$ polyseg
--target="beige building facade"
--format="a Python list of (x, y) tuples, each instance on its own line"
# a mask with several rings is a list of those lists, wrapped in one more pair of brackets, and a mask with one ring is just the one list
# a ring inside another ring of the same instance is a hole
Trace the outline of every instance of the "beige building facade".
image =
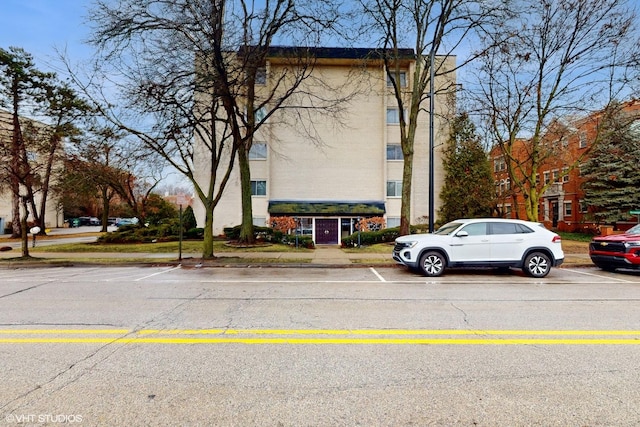
[[(8, 150), (12, 135), (12, 115), (4, 110), (0, 110), (0, 148), (6, 148), (0, 152), (0, 161), (3, 167), (0, 169), (0, 177), (3, 181), (0, 184), (0, 235), (6, 231), (11, 232), (9, 229), (13, 218), (13, 195), (9, 183), (8, 167), (4, 167), (9, 164), (10, 160)], [(63, 213), (54, 195), (50, 192), (47, 200), (45, 216), (45, 228), (63, 227)], [(38, 188), (34, 188), (34, 201), (36, 206), (40, 208), (42, 201), (42, 194)], [(36, 168), (41, 156), (38, 153), (29, 151), (28, 155), (33, 164), (32, 167)], [(44, 124), (31, 120), (20, 119), (41, 128), (46, 128)], [(33, 221), (33, 214), (31, 211), (28, 220), (29, 222)], [(55, 167), (59, 167), (60, 163), (56, 163)]]
[[(316, 244), (339, 244), (341, 239), (353, 233), (358, 220), (367, 217), (384, 217), (387, 227), (399, 226), (400, 216), (403, 164), (397, 106), (382, 60), (369, 59), (371, 50), (362, 49), (350, 50), (324, 48), (313, 64), (312, 79), (307, 79), (300, 90), (314, 93), (316, 97), (327, 99), (332, 97), (345, 99), (335, 113), (309, 108), (310, 101), (300, 101), (298, 106), (305, 114), (297, 114), (295, 108), (285, 108), (274, 112), (255, 136), (250, 155), (254, 225), (269, 226), (271, 218), (283, 216), (296, 217), (304, 235), (311, 235)], [(420, 114), (415, 143), (412, 190), (411, 219), (412, 224), (427, 222), (429, 211), (429, 112), (423, 110)], [(440, 205), (438, 197), (443, 180), (441, 150), (448, 137), (448, 129), (445, 118), (451, 113), (451, 93), (436, 95), (434, 169), (435, 213)], [(221, 234), (224, 228), (240, 225), (241, 219), (240, 176), (236, 167), (222, 199), (214, 212), (214, 234)], [(411, 91), (411, 76), (415, 66), (415, 58), (402, 61), (400, 81), (407, 93)], [(274, 58), (266, 63), (264, 85), (269, 85), (270, 77), (278, 75), (278, 59)], [(455, 77), (452, 72), (447, 78), (435, 81), (436, 89), (455, 86)], [(204, 208), (197, 199), (193, 209), (200, 225), (204, 224)], [(453, 70), (455, 58), (448, 58), (445, 66)], [(208, 178), (204, 175), (196, 178), (202, 183)], [(209, 170), (204, 165), (196, 170)], [(430, 105), (426, 100), (423, 107)]]

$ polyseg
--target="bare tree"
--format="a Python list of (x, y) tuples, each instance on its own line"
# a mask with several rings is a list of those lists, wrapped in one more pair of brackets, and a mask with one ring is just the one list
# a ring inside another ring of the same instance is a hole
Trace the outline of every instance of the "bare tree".
[(102, 231), (107, 231), (108, 220), (112, 202), (117, 198), (128, 206), (130, 211), (144, 223), (146, 215), (146, 206), (150, 195), (162, 180), (164, 161), (154, 153), (143, 149), (134, 141), (128, 141), (125, 133), (107, 127), (94, 125), (85, 130), (81, 141), (67, 151), (67, 167), (62, 184), (57, 190), (62, 194), (67, 194), (71, 188), (82, 189), (100, 202), (102, 218)]
[[(297, 39), (303, 44), (315, 45), (312, 39), (321, 29), (328, 28), (336, 17), (335, 6), (328, 2), (282, 0), (268, 1), (259, 6), (252, 1), (198, 0), (124, 0), (115, 5), (109, 1), (99, 0), (89, 15), (96, 27), (91, 41), (100, 49), (99, 66), (105, 78), (84, 83), (85, 90), (96, 93), (96, 89), (111, 85), (112, 91), (121, 94), (119, 109), (103, 107), (100, 112), (120, 129), (135, 135), (148, 147), (160, 155), (190, 181), (205, 211), (203, 258), (213, 258), (213, 212), (221, 198), (235, 163), (239, 160), (242, 185), (250, 197), (243, 196), (244, 239), (253, 239), (251, 217), (250, 180), (248, 158), (254, 135), (262, 125), (290, 100), (300, 82), (309, 77), (308, 68), (298, 68), (295, 74), (290, 69), (275, 80), (276, 84), (257, 94), (254, 86), (263, 71), (265, 59), (276, 37)], [(202, 165), (206, 165), (206, 179), (197, 179), (202, 174)]]
[[(415, 143), (420, 114), (426, 110), (435, 115), (435, 100), (429, 95), (456, 92), (451, 78), (457, 70), (478, 56), (480, 52), (473, 49), (456, 65), (452, 63), (454, 52), (479, 32), (489, 31), (495, 35), (493, 24), (505, 13), (501, 0), (488, 5), (481, 1), (455, 0), (416, 0), (407, 2), (402, 0), (360, 0), (361, 5), (373, 22), (373, 34), (381, 34), (379, 43), (384, 49), (385, 68), (388, 78), (392, 83), (394, 98), (398, 105), (400, 137), (404, 160), (400, 233), (409, 234)], [(416, 63), (411, 75), (407, 76), (408, 88), (401, 84), (402, 61), (407, 59), (407, 48), (411, 48)], [(429, 223), (432, 232), (434, 219), (430, 214)], [(436, 84), (436, 80), (441, 82), (431, 91), (430, 84)], [(429, 202), (433, 211), (433, 196)], [(430, 181), (429, 186), (433, 187), (434, 183)], [(442, 107), (446, 102), (439, 102)]]
[[(12, 223), (14, 236), (21, 235), (23, 240), (23, 256), (28, 256), (26, 229), (27, 220), (30, 214), (43, 233), (45, 228), (45, 215), (51, 184), (56, 177), (63, 141), (77, 132), (74, 122), (88, 112), (88, 105), (66, 84), (58, 81), (55, 74), (42, 72), (36, 68), (31, 55), (19, 48), (9, 48), (8, 50), (0, 49), (0, 106), (7, 108), (10, 112), (2, 114), (0, 146), (0, 155), (4, 157), (0, 174), (7, 182), (12, 194), (13, 219)], [(24, 211), (22, 218), (19, 213), (21, 204)], [(40, 202), (36, 203), (36, 196), (39, 192)]]
[[(538, 221), (538, 205), (541, 196), (554, 181), (542, 182), (535, 177), (539, 167), (551, 158), (561, 159), (566, 147), (565, 142), (572, 132), (572, 122), (602, 108), (624, 93), (629, 84), (631, 73), (638, 70), (639, 37), (635, 26), (637, 17), (631, 3), (626, 0), (543, 0), (539, 2), (514, 2), (514, 16), (503, 24), (505, 40), (498, 45), (490, 40), (479, 71), (476, 76), (477, 84), (476, 100), (492, 138), (504, 157), (513, 190), (523, 194), (527, 219)], [(577, 164), (573, 163), (565, 168), (565, 174)]]

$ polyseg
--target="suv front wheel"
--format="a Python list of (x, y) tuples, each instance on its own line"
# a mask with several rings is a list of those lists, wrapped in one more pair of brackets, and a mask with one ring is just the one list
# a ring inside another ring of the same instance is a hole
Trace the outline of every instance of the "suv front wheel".
[(533, 252), (526, 257), (523, 267), (523, 271), (527, 274), (533, 277), (537, 278), (541, 278), (546, 276), (550, 272), (551, 266), (551, 259), (545, 254), (541, 252)]
[(419, 265), (421, 270), (425, 276), (432, 277), (436, 277), (442, 275), (445, 269), (446, 261), (443, 255), (438, 252), (434, 251), (429, 251), (421, 256)]

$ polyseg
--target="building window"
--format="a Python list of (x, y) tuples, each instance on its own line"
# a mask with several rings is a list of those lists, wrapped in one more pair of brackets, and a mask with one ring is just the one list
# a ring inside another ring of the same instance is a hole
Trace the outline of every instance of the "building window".
[(387, 217), (387, 228), (392, 228), (399, 227), (400, 225), (401, 218), (399, 217)]
[(401, 197), (402, 193), (402, 181), (387, 181), (387, 197)]
[(571, 216), (572, 214), (572, 201), (565, 201), (564, 204), (564, 216)]
[(552, 172), (553, 183), (554, 182), (559, 182), (559, 171), (558, 169), (554, 169)]
[(403, 160), (403, 156), (402, 149), (400, 144), (387, 144), (387, 160)]
[[(400, 122), (399, 108), (387, 108), (387, 124), (399, 124)], [(406, 110), (405, 112), (405, 117), (406, 115)]]
[(264, 180), (252, 180), (251, 183), (251, 195), (254, 196), (266, 196), (266, 181)]
[(587, 136), (585, 132), (580, 132), (579, 135), (579, 148), (586, 148), (587, 146)]
[(505, 171), (506, 169), (506, 163), (504, 157), (501, 157), (494, 159), (494, 172), (498, 172)]
[(255, 112), (254, 114), (256, 123), (259, 123), (265, 120), (267, 113), (266, 108), (264, 107), (260, 107), (259, 109), (255, 110)]
[(266, 81), (267, 77), (266, 68), (264, 67), (260, 67), (256, 70), (255, 83), (255, 84), (260, 85), (266, 85)]
[(249, 153), (249, 160), (266, 160), (267, 156), (267, 144), (264, 142), (254, 142), (251, 147)]
[(545, 171), (544, 173), (543, 171), (544, 183), (545, 185), (549, 183), (550, 181), (550, 173), (549, 171)]
[(588, 213), (588, 207), (584, 200), (579, 200), (579, 212), (585, 214), (583, 213)]
[(563, 167), (562, 172), (563, 176), (562, 178), (562, 182), (566, 183), (570, 181), (569, 170), (569, 168), (567, 167)]
[[(406, 71), (400, 71), (400, 87), (407, 87)], [(395, 78), (395, 72), (391, 70), (391, 75), (387, 74), (387, 87), (393, 87), (392, 83)]]
[(512, 216), (512, 206), (511, 204), (507, 204), (503, 206), (505, 207), (504, 208), (505, 218), (511, 218)]
[(253, 217), (252, 220), (254, 226), (263, 227), (267, 226), (266, 225), (266, 217)]
[(313, 218), (299, 218), (298, 223), (298, 228), (299, 234), (312, 236), (313, 232)]

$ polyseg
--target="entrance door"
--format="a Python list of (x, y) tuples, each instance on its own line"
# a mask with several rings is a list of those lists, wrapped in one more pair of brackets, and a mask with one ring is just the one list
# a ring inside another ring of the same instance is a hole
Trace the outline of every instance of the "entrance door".
[(552, 228), (556, 228), (558, 225), (559, 214), (558, 209), (559, 209), (559, 205), (558, 201), (551, 201), (551, 205), (552, 223)]
[(315, 219), (315, 230), (316, 244), (338, 244), (339, 219)]

